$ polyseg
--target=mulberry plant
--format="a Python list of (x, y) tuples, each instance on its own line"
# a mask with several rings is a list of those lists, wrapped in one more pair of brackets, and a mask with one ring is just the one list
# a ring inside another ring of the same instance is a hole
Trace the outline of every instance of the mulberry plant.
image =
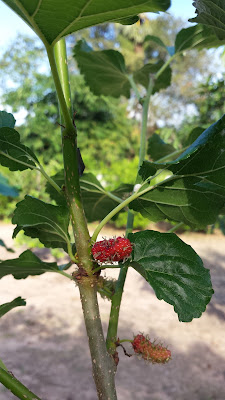
[[(62, 149), (64, 166), (55, 176), (50, 177), (32, 150), (22, 143), (12, 115), (4, 111), (0, 112), (0, 164), (12, 171), (36, 170), (46, 178), (46, 189), (53, 203), (48, 203), (28, 195), (17, 204), (12, 221), (15, 225), (14, 238), (22, 229), (27, 236), (38, 239), (46, 248), (63, 248), (70, 258), (69, 264), (63, 266), (43, 261), (30, 250), (26, 250), (17, 258), (0, 261), (0, 278), (10, 274), (17, 279), (24, 279), (30, 275), (38, 275), (48, 272), (59, 274), (76, 283), (79, 289), (92, 362), (93, 374), (99, 400), (116, 400), (115, 376), (118, 366), (117, 346), (128, 340), (133, 353), (150, 362), (167, 364), (171, 357), (170, 350), (140, 334), (130, 339), (118, 339), (118, 322), (123, 290), (128, 269), (133, 268), (150, 284), (159, 300), (163, 300), (172, 306), (180, 321), (189, 322), (202, 315), (213, 294), (209, 270), (205, 269), (199, 256), (174, 233), (180, 225), (185, 224), (194, 227), (204, 227), (215, 222), (218, 215), (224, 212), (225, 194), (225, 153), (224, 116), (204, 131), (192, 144), (181, 151), (171, 151), (170, 146), (165, 147), (159, 140), (157, 151), (163, 150), (163, 158), (150, 162), (146, 150), (146, 138), (148, 115), (152, 95), (169, 86), (171, 81), (171, 63), (185, 51), (207, 47), (219, 46), (225, 39), (224, 23), (217, 27), (216, 6), (205, 0), (198, 0), (194, 3), (197, 12), (196, 25), (183, 29), (178, 33), (173, 47), (168, 48), (159, 37), (148, 35), (144, 42), (157, 42), (165, 53), (165, 58), (155, 64), (148, 61), (137, 71), (128, 70), (121, 52), (113, 50), (94, 51), (84, 40), (78, 41), (74, 49), (74, 56), (87, 84), (96, 95), (135, 97), (142, 110), (142, 122), (140, 136), (139, 164), (136, 176), (130, 184), (124, 184), (109, 193), (91, 172), (86, 174), (77, 145), (78, 132), (74, 122), (67, 64), (65, 36), (91, 26), (106, 22), (133, 24), (137, 22), (139, 13), (165, 11), (170, 7), (170, 0), (117, 0), (106, 2), (99, 0), (66, 1), (34, 0), (2, 0), (33, 29), (45, 46), (58, 98), (61, 120)], [(0, 382), (20, 399), (40, 399), (12, 375), (1, 360), (0, 365)], [(133, 233), (133, 221), (135, 211), (155, 222), (166, 220), (178, 223), (167, 233), (148, 230)], [(103, 227), (121, 212), (127, 212), (127, 226), (125, 236), (97, 241)], [(99, 312), (97, 291), (112, 302), (106, 339), (104, 335)], [(0, 306), (0, 317), (13, 308), (25, 304), (24, 300), (19, 297), (11, 302)], [(101, 275), (101, 271), (115, 267), (119, 270), (117, 282), (108, 280)], [(87, 222), (100, 221), (91, 237)], [(72, 276), (66, 271), (71, 265), (74, 269)], [(69, 225), (74, 233), (69, 236)]]

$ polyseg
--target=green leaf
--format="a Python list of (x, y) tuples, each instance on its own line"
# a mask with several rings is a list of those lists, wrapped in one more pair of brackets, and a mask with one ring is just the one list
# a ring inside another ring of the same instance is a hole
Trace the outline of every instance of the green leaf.
[(170, 52), (168, 46), (166, 46), (162, 40), (158, 37), (153, 35), (147, 35), (144, 40), (144, 44), (145, 43), (149, 41), (153, 42), (165, 49), (170, 55)]
[(127, 73), (124, 58), (120, 52), (113, 50), (91, 51), (84, 41), (79, 41), (74, 49), (74, 55), (81, 73), (84, 75), (86, 83), (87, 83), (93, 93), (97, 95), (103, 95), (117, 97), (123, 95), (128, 98), (130, 97), (130, 83), (127, 76)]
[(194, 318), (199, 318), (205, 310), (212, 296), (213, 292), (209, 270), (204, 268), (202, 260), (190, 246), (186, 244), (174, 234), (163, 233), (152, 231), (143, 231), (128, 235), (131, 242), (134, 243), (133, 249), (131, 266), (144, 277), (154, 290), (158, 299), (166, 302), (174, 306), (174, 310), (178, 315), (179, 320), (185, 322), (190, 322)]
[[(134, 80), (138, 83), (142, 85), (147, 89), (149, 85), (149, 79), (151, 74), (155, 74), (160, 70), (164, 63), (163, 61), (159, 61), (159, 62), (152, 64), (154, 63), (149, 63), (145, 65), (139, 70), (134, 73)], [(168, 87), (171, 83), (172, 71), (170, 66), (168, 66), (160, 75), (156, 80), (154, 84), (153, 90), (153, 94), (159, 91)]]
[(0, 318), (14, 308), (18, 307), (19, 306), (24, 306), (26, 305), (26, 301), (20, 297), (18, 297), (13, 300), (13, 301), (0, 305)]
[(7, 260), (0, 262), (0, 279), (7, 275), (13, 275), (17, 279), (24, 279), (31, 275), (33, 276), (42, 274), (46, 272), (59, 272), (60, 270), (55, 262), (51, 263), (43, 262), (34, 254), (29, 250), (24, 251), (19, 257), (15, 259)]
[(84, 0), (80, 1), (68, 0), (64, 3), (60, 0), (55, 0), (54, 3), (50, 0), (17, 0), (16, 2), (12, 0), (4, 0), (2, 1), (10, 7), (31, 26), (41, 39), (51, 45), (55, 44), (60, 38), (81, 29), (99, 24), (129, 17), (129, 21), (134, 15), (145, 12), (149, 12), (166, 11), (170, 6), (170, 0), (124, 0), (110, 1), (94, 0), (96, 1)]
[(20, 230), (24, 230), (25, 235), (34, 238), (38, 238), (45, 247), (58, 248), (62, 248), (67, 252), (67, 244), (71, 242), (68, 234), (69, 214), (67, 207), (59, 206), (55, 206), (46, 203), (38, 199), (29, 196), (25, 196), (25, 199), (18, 203), (17, 204), (12, 221), (13, 224), (17, 224), (13, 237), (17, 235)]
[(29, 168), (32, 169), (39, 163), (36, 157), (32, 151), (27, 147), (20, 143), (20, 137), (19, 133), (15, 130), (11, 128), (6, 127), (2, 127), (0, 130), (0, 165), (7, 167), (12, 171), (16, 171), (18, 170), (22, 171)]
[(15, 119), (11, 113), (8, 113), (4, 111), (0, 111), (0, 128), (5, 127), (14, 128), (16, 120)]
[(10, 248), (7, 247), (2, 239), (0, 239), (0, 246), (4, 247), (8, 252), (14, 253), (14, 250)]
[(196, 0), (193, 4), (196, 9), (197, 17), (193, 18), (188, 21), (193, 22), (198, 22), (206, 25), (212, 28), (215, 34), (219, 40), (225, 40), (225, 5), (224, 0)]
[(19, 196), (18, 195), (18, 191), (13, 187), (8, 184), (8, 180), (0, 174), (0, 194), (4, 196), (15, 197)]
[[(225, 137), (224, 133), (225, 123), (225, 117), (218, 121), (203, 132), (197, 140), (182, 154), (174, 161), (162, 164), (153, 163), (145, 161), (139, 171), (143, 181), (148, 180), (160, 170), (166, 169), (174, 173), (167, 181), (154, 188), (131, 203), (129, 207), (153, 221), (168, 220), (183, 222), (193, 227), (204, 227), (208, 224), (213, 224), (225, 203)], [(144, 186), (147, 188), (148, 183)]]
[(184, 29), (183, 29), (177, 34), (175, 42), (175, 52), (177, 53), (181, 52), (185, 50), (196, 49), (200, 50), (204, 48), (218, 47), (224, 44), (225, 42), (218, 39), (214, 32), (211, 28), (201, 24), (200, 24)]
[(148, 148), (147, 152), (150, 156), (153, 161), (155, 161), (161, 158), (174, 152), (175, 150), (175, 148), (171, 145), (166, 143), (162, 140), (158, 134), (154, 133), (148, 140)]
[[(81, 192), (82, 194), (84, 208), (86, 217), (88, 222), (91, 222), (101, 220), (113, 209), (120, 203), (114, 199), (109, 197), (110, 195), (103, 187), (96, 177), (92, 173), (87, 173), (82, 175), (80, 179)], [(49, 194), (52, 200), (55, 200), (57, 204), (61, 205), (65, 205), (66, 203), (65, 197), (60, 195), (48, 182), (46, 185), (46, 190)], [(112, 195), (122, 198), (126, 197), (133, 189), (133, 185), (124, 184), (112, 192)], [(64, 174), (63, 169), (51, 178), (58, 184), (61, 188), (64, 184)]]

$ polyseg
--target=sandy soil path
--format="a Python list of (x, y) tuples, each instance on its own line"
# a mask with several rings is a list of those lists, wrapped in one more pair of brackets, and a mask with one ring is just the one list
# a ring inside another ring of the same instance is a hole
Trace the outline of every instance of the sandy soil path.
[[(129, 272), (122, 305), (119, 334), (120, 338), (130, 337), (139, 332), (144, 332), (168, 345), (172, 352), (173, 360), (166, 365), (148, 365), (136, 357), (128, 358), (120, 350), (120, 361), (117, 376), (118, 400), (225, 400), (225, 296), (225, 237), (219, 235), (211, 236), (197, 235), (182, 235), (182, 240), (192, 245), (204, 261), (206, 267), (210, 268), (215, 291), (213, 298), (202, 318), (197, 319), (190, 323), (180, 323), (171, 306), (157, 299), (148, 284), (133, 269)], [(88, 347), (79, 298), (78, 290), (68, 279), (49, 273), (39, 276), (17, 281), (10, 276), (3, 278), (0, 282), (0, 304), (9, 301), (18, 296), (26, 298), (27, 306), (16, 309), (2, 319), (0, 325), (0, 356), (10, 370), (32, 390), (44, 400), (97, 400), (92, 378)], [(12, 225), (0, 225), (0, 237), (4, 239), (7, 245), (11, 245)], [(101, 313), (105, 330), (109, 311), (109, 302), (100, 299)], [(0, 400), (12, 400), (13, 396), (0, 385)], [(0, 249), (2, 259), (16, 256)], [(113, 271), (110, 276), (116, 277), (117, 273)]]

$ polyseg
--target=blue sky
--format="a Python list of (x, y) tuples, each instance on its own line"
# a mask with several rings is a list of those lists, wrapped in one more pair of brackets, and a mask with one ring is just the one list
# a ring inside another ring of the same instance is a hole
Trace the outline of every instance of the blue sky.
[[(32, 30), (13, 12), (0, 0), (0, 53), (3, 51), (9, 41), (10, 41), (19, 33), (34, 35)], [(193, 0), (172, 0), (172, 5), (169, 11), (172, 14), (177, 17), (183, 17), (184, 20), (188, 20), (190, 18), (194, 16), (195, 8), (192, 6)]]

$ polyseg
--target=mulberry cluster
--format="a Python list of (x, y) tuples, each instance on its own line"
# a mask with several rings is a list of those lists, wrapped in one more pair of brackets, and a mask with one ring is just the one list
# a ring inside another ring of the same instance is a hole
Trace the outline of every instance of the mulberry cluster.
[(104, 241), (99, 241), (94, 244), (92, 248), (92, 254), (95, 260), (99, 261), (100, 262), (112, 262), (121, 261), (129, 257), (132, 251), (132, 245), (129, 239), (121, 237), (116, 237), (118, 238), (106, 239), (102, 240)]
[(158, 344), (152, 343), (144, 336), (144, 335), (140, 334), (135, 336), (133, 342), (132, 340), (132, 345), (135, 352), (136, 353), (140, 355), (143, 359), (148, 361), (152, 363), (158, 363), (163, 364), (167, 362), (171, 359), (171, 352), (167, 348), (162, 346)]

